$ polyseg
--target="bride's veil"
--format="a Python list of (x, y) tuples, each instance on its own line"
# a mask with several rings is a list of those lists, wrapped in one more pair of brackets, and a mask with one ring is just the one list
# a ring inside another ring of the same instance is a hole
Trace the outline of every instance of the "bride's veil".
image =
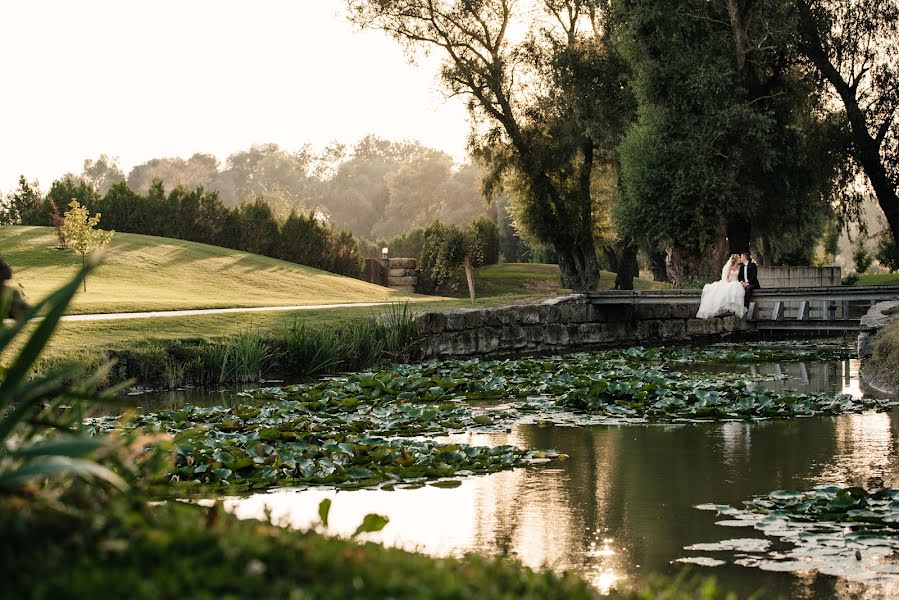
[(730, 262), (731, 260), (729, 255), (722, 269), (721, 276), (721, 281), (727, 281), (729, 273), (730, 267)]

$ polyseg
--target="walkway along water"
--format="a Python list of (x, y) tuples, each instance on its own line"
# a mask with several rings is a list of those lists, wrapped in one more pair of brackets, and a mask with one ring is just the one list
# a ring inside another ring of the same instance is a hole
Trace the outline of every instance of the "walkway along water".
[(177, 317), (188, 316), (259, 312), (310, 310), (341, 308), (384, 306), (391, 303), (383, 302), (367, 302), (363, 303), (353, 303), (310, 305), (279, 306), (236, 308), (205, 309), (140, 312), (118, 313), (107, 313), (68, 315), (62, 317), (61, 321), (95, 321), (110, 320)]

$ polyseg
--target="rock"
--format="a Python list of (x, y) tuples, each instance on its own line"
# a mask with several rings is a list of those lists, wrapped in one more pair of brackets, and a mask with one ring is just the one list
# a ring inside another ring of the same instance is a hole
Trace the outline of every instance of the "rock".
[(417, 265), (417, 261), (413, 258), (389, 258), (387, 269), (416, 269)]
[(874, 305), (869, 310), (861, 319), (860, 324), (860, 332), (857, 341), (857, 348), (860, 360), (870, 359), (873, 354), (874, 344), (876, 333), (888, 324), (895, 320), (899, 320), (899, 301), (891, 301), (889, 302), (882, 302)]
[(413, 287), (417, 285), (418, 280), (418, 276), (404, 276), (402, 277), (388, 277), (388, 287), (401, 286), (406, 286)]
[(417, 277), (419, 272), (415, 269), (396, 268), (392, 268), (388, 270), (388, 278), (407, 277)]

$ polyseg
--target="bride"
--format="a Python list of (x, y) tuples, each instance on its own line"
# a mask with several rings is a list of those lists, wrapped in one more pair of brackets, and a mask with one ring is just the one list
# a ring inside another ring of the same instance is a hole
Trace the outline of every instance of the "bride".
[(722, 269), (721, 279), (703, 287), (697, 318), (705, 319), (730, 313), (742, 318), (745, 312), (744, 301), (745, 290), (738, 279), (740, 268), (739, 255), (732, 254)]

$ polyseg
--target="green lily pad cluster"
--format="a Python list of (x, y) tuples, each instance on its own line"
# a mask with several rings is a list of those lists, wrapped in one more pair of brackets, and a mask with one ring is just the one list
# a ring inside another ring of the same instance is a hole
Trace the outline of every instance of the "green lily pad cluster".
[[(559, 357), (484, 361), (476, 359), (408, 364), (305, 384), (244, 392), (245, 403), (230, 407), (193, 408), (134, 416), (124, 427), (169, 432), (177, 438), (177, 458), (170, 476), (177, 480), (252, 488), (273, 485), (332, 485), (361, 486), (406, 484), (515, 467), (535, 458), (553, 458), (553, 453), (536, 453), (505, 447), (498, 450), (460, 445), (452, 450), (430, 439), (454, 433), (502, 431), (523, 422), (574, 424), (780, 418), (884, 409), (894, 404), (888, 400), (856, 399), (843, 395), (776, 393), (753, 383), (749, 375), (669, 372), (663, 364), (637, 365), (613, 352), (571, 354)], [(113, 417), (94, 419), (93, 426), (106, 430), (122, 427)]]
[(734, 564), (766, 570), (790, 572), (813, 571), (865, 582), (899, 582), (899, 489), (884, 488), (867, 491), (859, 487), (827, 486), (804, 492), (780, 490), (744, 502), (742, 510), (728, 505), (703, 504), (695, 508), (713, 511), (726, 518), (716, 523), (729, 528), (748, 528), (762, 533), (764, 538), (746, 537), (686, 546), (687, 551), (715, 552), (717, 556), (689, 556), (678, 561), (709, 565), (726, 563), (730, 557)]
[[(172, 470), (165, 476), (176, 482), (225, 486), (240, 486), (243, 490), (272, 486), (334, 485), (340, 487), (367, 487), (379, 485), (420, 485), (426, 481), (488, 473), (559, 457), (555, 451), (525, 451), (512, 446), (485, 447), (439, 442), (429, 439), (378, 438), (370, 433), (380, 428), (385, 431), (423, 432), (458, 424), (451, 416), (458, 411), (455, 407), (442, 411), (409, 405), (360, 409), (358, 403), (341, 400), (332, 405), (338, 410), (326, 411), (322, 400), (312, 403), (283, 401), (262, 406), (242, 405), (233, 408), (215, 407), (204, 408), (188, 407), (182, 410), (134, 416), (124, 427), (166, 432), (175, 436), (175, 461)], [(121, 426), (113, 417), (92, 419), (93, 430), (114, 430)], [(436, 481), (435, 485), (453, 485), (457, 483)], [(377, 426), (373, 422), (381, 417), (385, 420)]]
[(713, 364), (756, 364), (764, 362), (773, 363), (844, 360), (858, 357), (854, 349), (842, 347), (824, 348), (783, 347), (770, 347), (739, 345), (727, 345), (698, 348), (690, 347), (635, 347), (619, 350), (609, 350), (602, 353), (609, 359), (618, 359), (627, 361), (650, 362), (675, 364), (690, 363)]
[[(386, 424), (374, 425), (380, 435), (433, 433), (444, 427), (468, 428), (482, 426), (507, 427), (525, 414), (538, 411), (549, 413), (574, 410), (611, 419), (665, 421), (685, 419), (751, 419), (782, 418), (856, 412), (873, 409), (884, 410), (896, 404), (893, 400), (868, 398), (855, 399), (847, 395), (807, 394), (789, 391), (780, 394), (753, 383), (749, 375), (684, 373), (666, 370), (663, 366), (634, 366), (621, 359), (608, 359), (608, 353), (579, 353), (560, 357), (486, 361), (475, 359), (399, 365), (377, 372), (361, 373), (311, 384), (258, 390), (248, 394), (255, 398), (299, 401), (314, 411), (348, 408), (365, 414), (383, 410)], [(410, 420), (399, 420), (395, 406), (411, 404), (430, 406), (413, 410), (437, 413), (423, 424), (416, 415)], [(489, 414), (474, 414), (471, 403), (492, 408)]]

